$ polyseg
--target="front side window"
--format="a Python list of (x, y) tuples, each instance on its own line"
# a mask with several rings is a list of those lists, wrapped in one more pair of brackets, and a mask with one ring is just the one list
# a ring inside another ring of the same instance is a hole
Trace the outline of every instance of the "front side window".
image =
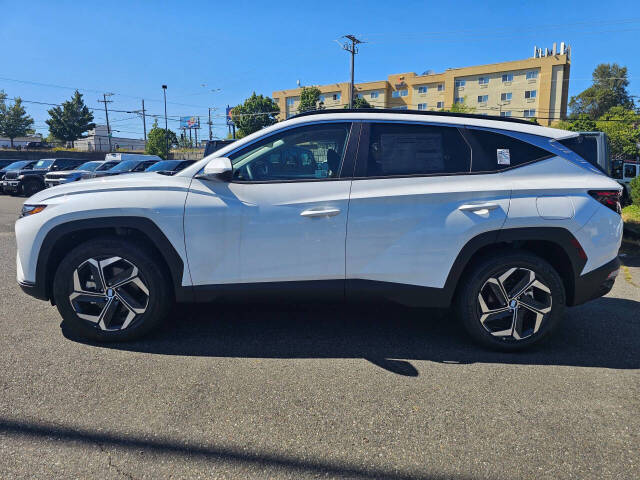
[(478, 103), (484, 103), (488, 102), (488, 95), (479, 95), (477, 99)]
[(296, 128), (270, 136), (232, 155), (233, 173), (233, 181), (286, 181), (335, 178), (338, 176), (351, 124), (346, 123), (322, 124)]
[(501, 101), (510, 101), (512, 98), (512, 93), (510, 92), (506, 93), (502, 93), (501, 96)]
[(520, 165), (553, 156), (548, 151), (518, 139), (499, 133), (481, 130), (471, 129), (465, 129), (465, 137), (471, 146), (473, 152), (471, 170), (473, 172), (490, 172)]
[(525, 91), (525, 99), (530, 99), (536, 98), (537, 94), (537, 91), (535, 90), (529, 90)]
[(387, 123), (371, 124), (371, 127), (368, 153), (364, 168), (359, 166), (359, 176), (370, 177), (465, 173), (469, 171), (471, 155), (470, 150), (457, 128), (426, 125), (419, 125)]

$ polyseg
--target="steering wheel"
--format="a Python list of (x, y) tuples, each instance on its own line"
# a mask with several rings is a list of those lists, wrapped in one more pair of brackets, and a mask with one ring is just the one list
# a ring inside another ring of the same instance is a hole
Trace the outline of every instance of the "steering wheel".
[(260, 159), (256, 159), (256, 160), (247, 164), (246, 168), (248, 176), (250, 180), (258, 180), (269, 177), (270, 172), (270, 168), (268, 162), (264, 160)]

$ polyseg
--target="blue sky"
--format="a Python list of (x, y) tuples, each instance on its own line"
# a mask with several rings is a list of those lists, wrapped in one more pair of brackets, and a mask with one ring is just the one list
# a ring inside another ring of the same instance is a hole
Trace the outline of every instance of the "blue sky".
[[(224, 106), (237, 104), (253, 92), (269, 95), (275, 90), (295, 87), (299, 78), (303, 85), (348, 81), (349, 71), (348, 54), (334, 41), (351, 32), (367, 40), (356, 59), (356, 82), (385, 79), (389, 73), (434, 71), (531, 57), (534, 45), (551, 47), (553, 42), (566, 41), (572, 48), (570, 94), (575, 95), (590, 85), (592, 69), (600, 62), (617, 62), (629, 68), (632, 95), (640, 95), (640, 55), (637, 50), (640, 33), (640, 3), (632, 0), (583, 1), (408, 1), (241, 2), (175, 2), (149, 1), (131, 2), (14, 1), (0, 0), (0, 44), (3, 52), (0, 67), (0, 86), (10, 97), (19, 96), (31, 102), (58, 103), (70, 97), (74, 87), (81, 90), (89, 107), (101, 108), (97, 101), (102, 92), (114, 92), (110, 109), (127, 111), (139, 108), (142, 97), (150, 114), (163, 114), (161, 84), (167, 84), (168, 112), (170, 116), (199, 115), (205, 123), (208, 107), (216, 107), (214, 135), (225, 136)], [(120, 111), (109, 115), (118, 136), (142, 137), (142, 119)], [(46, 133), (47, 106), (26, 102), (25, 107), (34, 118), (37, 130)], [(104, 112), (95, 111), (95, 122), (104, 123)], [(177, 121), (170, 121), (170, 128), (177, 130)]]

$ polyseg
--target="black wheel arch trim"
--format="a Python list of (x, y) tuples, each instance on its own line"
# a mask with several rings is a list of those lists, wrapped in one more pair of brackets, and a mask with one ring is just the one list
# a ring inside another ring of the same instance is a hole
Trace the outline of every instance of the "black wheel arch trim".
[(113, 217), (103, 217), (70, 221), (52, 228), (45, 237), (39, 251), (36, 267), (36, 280), (28, 293), (41, 300), (50, 300), (52, 296), (51, 287), (52, 279), (55, 271), (49, 271), (49, 258), (57, 243), (65, 236), (72, 233), (78, 233), (88, 230), (104, 228), (128, 229), (138, 231), (150, 238), (153, 243), (164, 259), (169, 269), (173, 288), (178, 301), (190, 301), (192, 294), (190, 287), (182, 287), (182, 279), (184, 271), (184, 263), (174, 247), (161, 230), (152, 220), (146, 217), (132, 216), (115, 216)]

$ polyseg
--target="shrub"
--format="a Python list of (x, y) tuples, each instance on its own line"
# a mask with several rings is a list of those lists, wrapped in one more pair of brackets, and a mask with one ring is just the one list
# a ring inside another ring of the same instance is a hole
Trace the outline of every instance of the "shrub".
[(636, 205), (640, 206), (640, 175), (632, 180), (630, 184), (631, 190), (630, 192), (633, 204)]

